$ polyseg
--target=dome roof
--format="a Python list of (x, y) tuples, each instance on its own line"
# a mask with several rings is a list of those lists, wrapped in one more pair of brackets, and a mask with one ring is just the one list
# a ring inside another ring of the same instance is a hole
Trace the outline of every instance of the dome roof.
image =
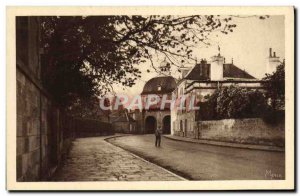
[(176, 87), (176, 83), (175, 79), (171, 76), (161, 76), (153, 78), (146, 82), (143, 89), (142, 94), (163, 94), (172, 92)]

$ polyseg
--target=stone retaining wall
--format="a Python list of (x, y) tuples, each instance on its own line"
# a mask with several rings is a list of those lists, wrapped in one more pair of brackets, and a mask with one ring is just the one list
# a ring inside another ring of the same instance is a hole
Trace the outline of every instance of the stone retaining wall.
[(60, 163), (63, 155), (67, 152), (75, 133), (94, 136), (107, 134), (104, 132), (110, 129), (110, 125), (101, 122), (82, 119), (73, 119), (63, 112), (53, 100), (51, 95), (45, 90), (42, 82), (43, 76), (48, 73), (44, 70), (46, 66), (42, 59), (42, 52), (40, 49), (40, 29), (40, 22), (38, 17), (18, 17), (16, 19), (16, 86), (17, 90), (16, 94), (17, 104), (17, 142), (16, 147), (17, 152), (16, 159), (17, 181), (38, 181), (47, 180), (52, 174)]
[[(254, 118), (250, 119), (229, 119), (209, 121), (204, 121), (194, 122), (193, 128), (188, 130), (185, 136), (190, 138), (211, 140), (240, 143), (251, 144), (269, 145), (278, 146), (284, 146), (285, 136), (285, 125), (284, 121), (281, 122), (275, 125), (268, 124), (259, 118)], [(183, 136), (183, 132), (178, 131), (173, 135)]]
[(72, 139), (72, 121), (59, 108), (53, 101), (51, 97), (45, 90), (42, 85), (41, 62), (39, 38), (39, 21), (38, 17), (16, 17), (16, 39), (17, 43), (16, 73), (16, 86), (17, 90), (16, 94), (17, 104), (17, 142), (16, 147), (17, 152), (16, 159), (17, 181), (34, 181), (47, 180), (60, 162), (62, 155), (70, 144)]
[(17, 181), (34, 181), (48, 178), (51, 174), (51, 172), (58, 164), (60, 162), (61, 156), (64, 150), (64, 142), (66, 142), (72, 138), (72, 134), (70, 134), (71, 128), (71, 122), (53, 103), (33, 82), (19, 70), (17, 68)]

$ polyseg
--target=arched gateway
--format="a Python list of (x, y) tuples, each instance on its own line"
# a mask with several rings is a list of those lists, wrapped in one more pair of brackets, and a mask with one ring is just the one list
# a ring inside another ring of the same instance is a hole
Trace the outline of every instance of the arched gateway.
[(154, 133), (156, 129), (157, 122), (155, 117), (151, 116), (148, 116), (145, 121), (145, 127), (146, 133)]

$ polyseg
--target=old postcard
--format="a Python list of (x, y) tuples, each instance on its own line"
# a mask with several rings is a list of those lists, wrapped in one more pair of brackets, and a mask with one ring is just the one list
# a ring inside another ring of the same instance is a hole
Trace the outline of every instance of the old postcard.
[(7, 7), (7, 190), (272, 190), (294, 190), (294, 7)]

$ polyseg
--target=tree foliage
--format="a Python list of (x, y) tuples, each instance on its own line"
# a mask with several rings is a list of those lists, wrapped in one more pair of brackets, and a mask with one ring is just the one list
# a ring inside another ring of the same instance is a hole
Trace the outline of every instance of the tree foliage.
[(266, 74), (266, 77), (263, 78), (264, 82), (265, 81), (264, 85), (267, 91), (266, 95), (268, 99), (269, 97), (270, 103), (273, 109), (283, 108), (285, 104), (285, 62), (283, 61), (277, 68), (275, 72), (271, 74)]
[[(200, 113), (205, 114), (210, 114), (210, 116), (206, 116), (199, 119), (206, 120), (212, 120), (234, 118), (244, 118), (263, 117), (267, 109), (267, 103), (264, 95), (261, 91), (255, 90), (251, 90), (246, 88), (242, 88), (237, 86), (231, 85), (231, 86), (216, 90), (213, 94), (209, 96), (205, 108), (200, 108)], [(206, 108), (206, 111), (202, 110)]]
[[(193, 50), (200, 45), (210, 45), (209, 36), (214, 32), (225, 34), (232, 32), (236, 26), (233, 20), (236, 16), (204, 15), (180, 16), (161, 16), (153, 15), (147, 16), (137, 15), (131, 16), (119, 15), (117, 16), (48, 16), (40, 17), (41, 24), (42, 44), (44, 51), (43, 63), (44, 67), (44, 81), (45, 85), (51, 93), (57, 99), (59, 103), (65, 106), (79, 99), (85, 99), (94, 96), (100, 96), (112, 90), (112, 85), (117, 84), (130, 87), (136, 83), (137, 79), (141, 77), (141, 66), (148, 61), (154, 70), (158, 72), (164, 71), (174, 68), (180, 68), (183, 64), (194, 63)], [(154, 60), (162, 57), (163, 64), (159, 66), (155, 64)], [(264, 19), (269, 16), (260, 16), (259, 19)]]
[[(56, 17), (40, 17), (41, 22), (42, 46), (44, 49), (44, 82), (49, 91), (58, 99), (61, 104), (65, 105), (80, 98), (86, 98), (94, 95), (98, 96), (110, 91), (113, 84), (118, 84), (129, 87), (135, 84), (137, 79), (142, 76), (139, 65), (147, 61), (151, 61), (151, 66), (158, 72), (162, 70), (170, 69), (171, 66), (180, 67), (183, 63), (187, 63), (193, 61), (192, 51), (194, 46), (201, 43), (208, 45), (207, 38), (213, 32), (217, 31), (226, 34), (233, 31), (236, 26), (232, 21), (232, 17), (225, 17), (209, 15), (201, 16), (195, 16), (87, 16), (83, 17), (79, 16), (73, 17), (66, 16)], [(165, 63), (163, 67), (158, 67), (153, 63), (153, 59), (160, 55), (164, 57)]]
[[(77, 99), (79, 100), (73, 102), (69, 107), (65, 108), (69, 115), (76, 118), (88, 119), (92, 119), (104, 121), (109, 121), (110, 119), (111, 110), (104, 110), (99, 107), (99, 100), (95, 97), (91, 97), (93, 98), (83, 99)], [(105, 98), (104, 102), (104, 106), (109, 107), (110, 106), (110, 102), (109, 99)]]

